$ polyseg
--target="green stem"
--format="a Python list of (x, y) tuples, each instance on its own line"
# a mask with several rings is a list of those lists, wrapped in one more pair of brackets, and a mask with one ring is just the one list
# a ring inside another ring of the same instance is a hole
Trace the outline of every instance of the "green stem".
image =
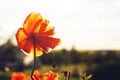
[(32, 80), (34, 80), (33, 75), (35, 69), (36, 63), (36, 42), (34, 36), (33, 37), (34, 49), (34, 65), (32, 70), (31, 75)]
[(65, 77), (65, 80), (68, 80), (68, 77)]
[(68, 72), (68, 80), (70, 80), (70, 72)]

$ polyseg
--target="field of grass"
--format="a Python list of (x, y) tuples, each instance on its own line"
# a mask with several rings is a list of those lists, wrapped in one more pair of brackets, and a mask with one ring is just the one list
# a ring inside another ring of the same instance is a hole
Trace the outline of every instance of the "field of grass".
[[(40, 73), (41, 75), (47, 72), (52, 71), (56, 72), (59, 76), (59, 80), (65, 80), (64, 72), (66, 71), (72, 73), (70, 74), (71, 80), (80, 80), (80, 75), (81, 73), (86, 71), (87, 70), (87, 66), (84, 64), (78, 64), (76, 65), (58, 65), (54, 68), (53, 69), (52, 65), (43, 65), (39, 68), (37, 69)], [(24, 71), (28, 76), (30, 75), (31, 71), (31, 69), (28, 69)]]
[[(74, 74), (75, 74), (79, 75), (80, 73), (80, 71), (83, 65), (79, 64), (80, 65), (58, 65), (54, 68), (53, 69), (52, 65), (43, 65), (37, 69), (41, 75), (47, 72), (52, 71), (53, 71), (59, 75), (59, 80), (65, 80), (64, 71), (67, 71), (71, 73), (71, 78), (71, 80), (80, 80), (78, 75), (78, 77), (76, 77), (72, 76)], [(15, 71), (11, 70), (7, 72), (3, 71), (0, 71), (0, 79), (6, 80), (10, 80), (11, 73)], [(32, 68), (27, 68), (29, 69), (25, 69), (23, 72), (28, 76), (32, 75), (31, 74)], [(77, 72), (76, 70), (77, 68)]]

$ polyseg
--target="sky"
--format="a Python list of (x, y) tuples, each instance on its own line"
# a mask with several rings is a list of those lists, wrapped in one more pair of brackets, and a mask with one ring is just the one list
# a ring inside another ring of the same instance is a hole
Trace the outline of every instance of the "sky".
[[(51, 23), (54, 27), (55, 25), (55, 31), (57, 32), (56, 37), (57, 37), (61, 38), (62, 42), (60, 46), (57, 47), (57, 49), (65, 48), (67, 49), (71, 49), (73, 46), (78, 49), (83, 50), (93, 50), (95, 49), (100, 50), (102, 49), (116, 50), (120, 49), (120, 0), (1, 0), (0, 3), (0, 43), (4, 42), (6, 39), (12, 36), (15, 36), (16, 31), (17, 33), (18, 28), (22, 27), (24, 21), (27, 16), (28, 15), (32, 12), (37, 12), (41, 14), (44, 18), (50, 20)], [(14, 42), (16, 43), (16, 39)]]

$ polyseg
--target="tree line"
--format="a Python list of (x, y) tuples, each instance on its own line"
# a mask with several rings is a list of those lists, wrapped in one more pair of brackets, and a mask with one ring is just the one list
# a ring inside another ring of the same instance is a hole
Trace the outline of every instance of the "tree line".
[[(53, 50), (51, 53), (47, 54), (44, 53), (43, 55), (37, 58), (37, 60), (41, 62), (41, 64), (48, 65), (56, 64), (59, 65), (63, 64), (65, 65), (72, 64), (87, 63), (89, 65), (95, 65), (99, 67), (100, 66), (102, 66), (112, 64), (119, 63), (120, 61), (120, 51), (118, 50), (119, 51), (109, 50), (88, 50), (84, 51), (80, 50), (75, 50), (77, 49), (73, 48), (70, 50), (63, 49), (59, 50)], [(23, 60), (26, 55), (22, 53), (22, 52), (18, 47), (13, 44), (11, 40), (8, 40), (6, 43), (0, 46), (0, 66), (8, 66), (6, 65), (13, 66), (17, 66), (15, 65), (19, 63), (17, 62), (23, 62)]]

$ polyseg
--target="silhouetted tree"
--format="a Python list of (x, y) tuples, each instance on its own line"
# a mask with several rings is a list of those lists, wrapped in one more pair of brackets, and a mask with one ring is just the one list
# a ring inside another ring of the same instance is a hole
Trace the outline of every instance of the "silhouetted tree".
[(11, 41), (10, 38), (6, 43), (0, 46), (0, 67), (4, 68), (4, 66), (11, 66), (15, 64), (19, 59), (17, 56), (17, 54), (19, 51), (18, 47), (14, 46)]

